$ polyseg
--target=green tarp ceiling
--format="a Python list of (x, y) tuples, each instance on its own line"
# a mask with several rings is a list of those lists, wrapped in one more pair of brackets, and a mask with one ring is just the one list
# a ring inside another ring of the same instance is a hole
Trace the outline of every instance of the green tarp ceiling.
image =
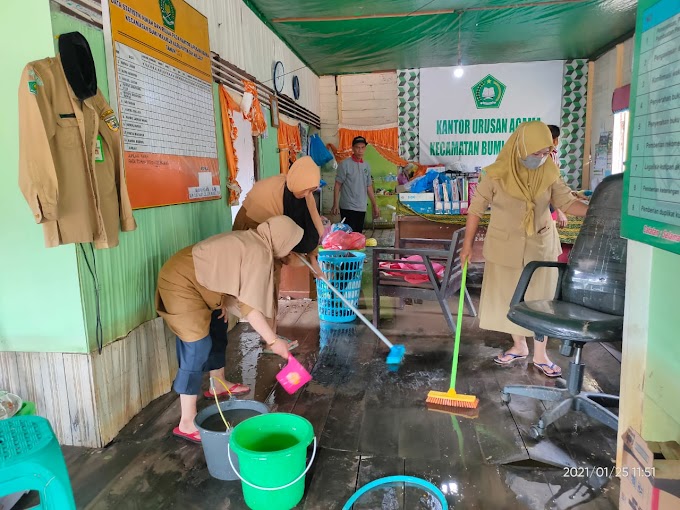
[(266, 20), (278, 35), (319, 75), (352, 73), (399, 69), (457, 65), (459, 56), (463, 65), (579, 58), (591, 58), (604, 48), (634, 31), (637, 0), (478, 0), (246, 0), (250, 7)]

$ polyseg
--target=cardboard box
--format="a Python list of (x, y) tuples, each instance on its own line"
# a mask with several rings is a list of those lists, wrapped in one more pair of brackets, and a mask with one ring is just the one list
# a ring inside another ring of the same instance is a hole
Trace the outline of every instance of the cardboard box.
[(434, 214), (434, 193), (399, 193), (399, 201), (410, 208), (417, 213), (424, 214)]
[(680, 510), (680, 445), (676, 442), (646, 442), (634, 429), (629, 428), (623, 436), (624, 448), (621, 468), (618, 473), (621, 480), (619, 509), (624, 510)]

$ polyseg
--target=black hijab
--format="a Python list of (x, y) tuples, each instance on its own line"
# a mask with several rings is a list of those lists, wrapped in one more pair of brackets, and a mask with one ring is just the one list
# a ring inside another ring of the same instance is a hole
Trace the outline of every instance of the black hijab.
[(83, 35), (77, 32), (70, 32), (72, 33), (61, 34), (58, 40), (59, 52), (64, 72), (68, 82), (78, 99), (83, 100), (87, 99), (96, 95), (97, 91), (97, 80), (94, 62), (89, 44)]
[(318, 246), (320, 236), (312, 220), (305, 198), (297, 199), (285, 184), (283, 198), (283, 209), (284, 215), (292, 219), (304, 232), (302, 240), (291, 250), (296, 253), (309, 253), (315, 250)]

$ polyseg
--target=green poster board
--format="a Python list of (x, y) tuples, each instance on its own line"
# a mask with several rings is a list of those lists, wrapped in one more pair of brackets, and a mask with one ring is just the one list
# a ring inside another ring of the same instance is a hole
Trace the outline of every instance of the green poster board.
[(638, 8), (633, 73), (632, 77), (628, 155), (625, 175), (622, 220), (622, 235), (627, 238), (680, 254), (680, 2), (676, 0), (640, 0)]

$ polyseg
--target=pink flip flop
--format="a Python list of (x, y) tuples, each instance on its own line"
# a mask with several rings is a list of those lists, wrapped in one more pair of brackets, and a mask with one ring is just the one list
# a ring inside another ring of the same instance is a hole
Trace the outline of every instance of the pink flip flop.
[[(247, 386), (238, 383), (231, 386), (228, 391), (224, 391), (217, 393), (217, 398), (223, 398), (227, 397), (231, 394), (233, 396), (243, 395), (250, 392), (250, 388)], [(210, 399), (214, 399), (214, 396), (209, 390), (204, 392), (204, 397)]]
[(185, 440), (195, 444), (201, 444), (200, 433), (197, 431), (191, 434), (182, 432), (179, 427), (175, 427), (172, 432), (174, 436)]

